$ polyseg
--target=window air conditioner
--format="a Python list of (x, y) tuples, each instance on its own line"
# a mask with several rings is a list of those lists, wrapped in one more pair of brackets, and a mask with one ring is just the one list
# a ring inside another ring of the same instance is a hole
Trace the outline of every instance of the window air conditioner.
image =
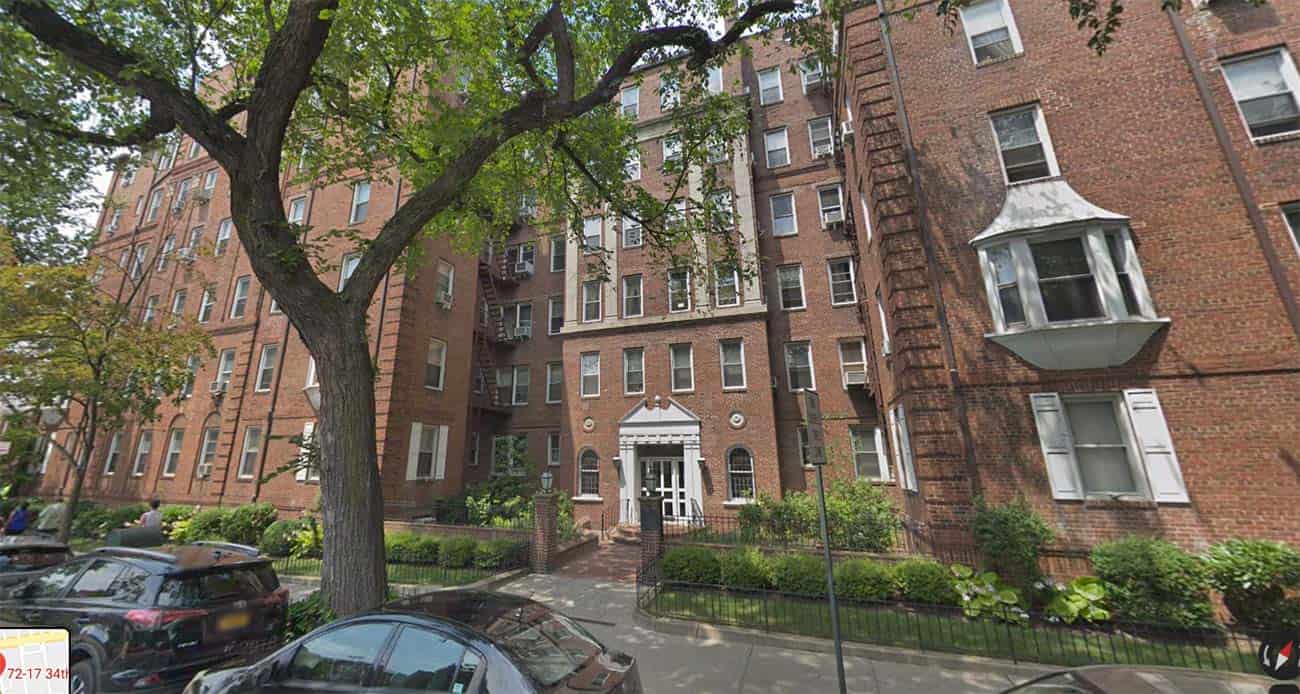
[(821, 143), (814, 145), (813, 151), (815, 158), (826, 158), (832, 156), (834, 152), (834, 147), (832, 143), (828, 142), (824, 143)]
[(845, 386), (848, 387), (859, 386), (857, 387), (865, 386), (867, 382), (865, 370), (853, 370), (845, 371)]
[(520, 276), (531, 277), (534, 272), (534, 262), (530, 261), (519, 261), (514, 264), (514, 273)]
[(442, 308), (449, 311), (452, 307), (452, 296), (448, 293), (439, 293), (436, 299), (436, 303)]
[(209, 391), (211, 395), (218, 396), (222, 395), (228, 390), (228, 383), (223, 381), (218, 380), (210, 383)]

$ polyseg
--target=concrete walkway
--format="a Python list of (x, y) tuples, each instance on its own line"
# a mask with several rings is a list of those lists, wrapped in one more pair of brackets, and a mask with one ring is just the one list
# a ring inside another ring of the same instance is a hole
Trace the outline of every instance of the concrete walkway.
[[(610, 647), (636, 656), (647, 694), (686, 692), (703, 694), (727, 692), (744, 694), (777, 693), (817, 694), (836, 691), (835, 665), (832, 654), (664, 634), (636, 623), (635, 586), (616, 574), (617, 579), (577, 577), (574, 564), (553, 575), (529, 575), (500, 587), (502, 591), (528, 596), (581, 620), (588, 629)], [(857, 657), (845, 657), (848, 691), (861, 694), (940, 694), (968, 692), (998, 692), (1018, 683), (1006, 675), (937, 665), (919, 665)]]

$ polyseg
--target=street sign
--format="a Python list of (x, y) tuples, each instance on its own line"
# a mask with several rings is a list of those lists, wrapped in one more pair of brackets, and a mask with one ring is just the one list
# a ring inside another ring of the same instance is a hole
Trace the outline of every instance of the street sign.
[(824, 430), (819, 395), (814, 391), (805, 389), (800, 392), (799, 401), (803, 423), (806, 433), (805, 461), (807, 465), (821, 466), (826, 464)]

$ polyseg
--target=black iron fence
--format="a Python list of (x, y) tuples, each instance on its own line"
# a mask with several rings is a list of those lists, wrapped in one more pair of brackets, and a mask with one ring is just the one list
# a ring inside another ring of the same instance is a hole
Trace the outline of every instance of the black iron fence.
[[(1220, 627), (1193, 629), (1146, 624), (1113, 622), (1095, 626), (1057, 624), (1036, 613), (1021, 623), (984, 618), (969, 618), (957, 607), (887, 602), (870, 602), (840, 598), (838, 618), (844, 640), (919, 650), (965, 654), (1069, 667), (1093, 664), (1158, 665), (1258, 673), (1255, 658), (1259, 642), (1250, 635)], [(639, 608), (652, 615), (822, 638), (830, 638), (829, 604), (824, 598), (764, 590), (741, 590), (660, 580), (655, 564), (638, 574), (637, 599)]]
[[(511, 565), (492, 568), (481, 568), (476, 566), (456, 567), (427, 562), (390, 562), (386, 564), (389, 585), (396, 591), (403, 594), (420, 592), (432, 586), (441, 587), (465, 585), (516, 568), (520, 568), (524, 565), (516, 561)], [(323, 562), (317, 558), (299, 558), (287, 557), (273, 560), (273, 567), (282, 579), (303, 578), (320, 578)]]

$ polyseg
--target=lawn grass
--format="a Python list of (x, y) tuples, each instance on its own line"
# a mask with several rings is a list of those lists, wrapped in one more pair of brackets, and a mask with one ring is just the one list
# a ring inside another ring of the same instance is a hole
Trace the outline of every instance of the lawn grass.
[[(1219, 638), (1185, 636), (1147, 637), (1121, 631), (1108, 632), (1048, 624), (1017, 626), (985, 620), (969, 620), (951, 608), (911, 609), (901, 606), (841, 603), (838, 612), (844, 640), (914, 649), (949, 652), (1072, 667), (1105, 663), (1172, 666), (1256, 673), (1254, 643), (1242, 636)], [(829, 607), (826, 601), (782, 596), (665, 586), (643, 597), (643, 608), (656, 615), (824, 638), (831, 638)]]
[[(468, 584), (489, 576), (495, 572), (472, 568), (451, 568), (447, 567), (389, 563), (386, 568), (389, 582), (397, 584), (410, 584), (452, 586)], [(320, 559), (279, 559), (272, 564), (279, 576), (320, 576), (322, 564)]]

